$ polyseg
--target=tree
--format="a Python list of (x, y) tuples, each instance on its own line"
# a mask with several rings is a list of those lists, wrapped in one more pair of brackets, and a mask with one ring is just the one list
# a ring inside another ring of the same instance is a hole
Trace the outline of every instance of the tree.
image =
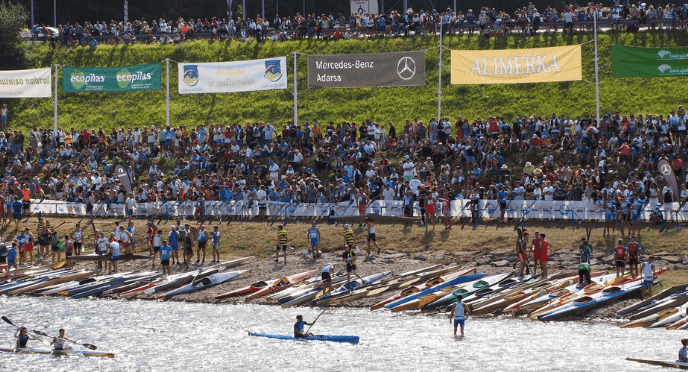
[(0, 70), (19, 69), (27, 68), (28, 61), (21, 45), (22, 41), (20, 33), (25, 27), (28, 17), (28, 13), (22, 5), (3, 1), (0, 5)]

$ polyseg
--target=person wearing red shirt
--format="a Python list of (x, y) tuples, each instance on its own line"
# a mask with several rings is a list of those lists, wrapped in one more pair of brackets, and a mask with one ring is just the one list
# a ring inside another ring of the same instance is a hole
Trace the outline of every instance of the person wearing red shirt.
[(623, 243), (623, 239), (620, 238), (617, 245), (614, 250), (614, 256), (616, 268), (616, 277), (623, 276), (625, 273), (625, 265), (627, 254), (625, 245)]
[(531, 245), (531, 249), (533, 256), (534, 260), (533, 271), (533, 275), (535, 275), (537, 271), (538, 264), (541, 251), (541, 245), (542, 239), (540, 234), (537, 230), (534, 234), (535, 236), (532, 240)]
[(548, 278), (548, 273), (547, 268), (548, 254), (550, 243), (546, 239), (546, 235), (541, 233), (540, 238), (540, 251), (539, 255), (534, 255), (534, 269), (539, 261), (540, 264), (543, 278)]

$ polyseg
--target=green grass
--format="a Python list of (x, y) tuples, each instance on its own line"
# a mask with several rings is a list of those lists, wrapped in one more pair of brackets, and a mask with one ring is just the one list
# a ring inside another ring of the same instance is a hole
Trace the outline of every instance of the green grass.
[[(176, 95), (177, 76), (175, 63), (170, 63), (171, 105), (171, 124), (178, 125), (245, 123), (264, 120), (279, 126), (293, 118), (293, 78), (292, 74), (293, 52), (305, 54), (369, 53), (426, 49), (427, 86), (416, 87), (349, 89), (307, 89), (307, 56), (298, 56), (299, 119), (323, 122), (361, 121), (369, 119), (382, 122), (393, 121), (399, 129), (404, 120), (418, 118), (426, 121), (437, 114), (438, 60), (438, 38), (426, 37), (378, 40), (316, 41), (262, 42), (213, 42), (203, 41), (174, 45), (99, 46), (95, 49), (59, 47), (53, 51), (46, 45), (26, 45), (27, 53), (38, 68), (58, 64), (65, 66), (114, 66), (153, 63), (163, 63), (163, 88), (159, 91), (128, 93), (59, 93), (59, 125), (65, 128), (126, 127), (163, 124), (165, 120), (165, 58), (183, 62), (198, 62), (244, 60), (288, 55), (289, 90), (227, 94)], [(510, 120), (516, 115), (567, 113), (575, 116), (595, 112), (593, 42), (583, 45), (583, 81), (570, 82), (500, 85), (450, 85), (450, 52), (443, 52), (443, 91), (442, 114), (454, 119), (459, 115), (470, 118), (500, 115)], [(613, 32), (599, 35), (601, 112), (644, 113), (665, 114), (682, 102), (681, 78), (611, 78), (611, 44), (651, 47), (687, 46), (688, 42), (683, 32), (656, 31), (633, 34)], [(593, 40), (591, 34), (568, 35), (549, 33), (526, 39), (519, 36), (487, 40), (474, 36), (444, 37), (444, 45), (451, 49), (496, 49), (540, 47), (579, 44)], [(11, 128), (52, 127), (53, 102), (49, 99), (11, 100)]]

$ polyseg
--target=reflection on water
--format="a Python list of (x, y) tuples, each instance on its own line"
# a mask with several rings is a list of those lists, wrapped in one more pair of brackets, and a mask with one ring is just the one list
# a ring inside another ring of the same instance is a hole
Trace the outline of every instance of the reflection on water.
[[(466, 339), (454, 340), (449, 320), (443, 316), (392, 315), (388, 312), (373, 312), (363, 309), (331, 310), (322, 315), (312, 330), (316, 333), (358, 335), (362, 339), (359, 345), (319, 342), (297, 342), (248, 337), (247, 330), (289, 334), (298, 313), (311, 322), (321, 310), (312, 308), (283, 309), (271, 306), (198, 304), (174, 302), (83, 300), (2, 296), (0, 300), (0, 312), (16, 324), (54, 334), (61, 327), (66, 328), (68, 337), (99, 346), (98, 350), (117, 353), (115, 359), (71, 357), (58, 358), (44, 355), (0, 355), (0, 371), (118, 371), (122, 370), (165, 371), (305, 371), (423, 371), (452, 369), (458, 371), (546, 371), (561, 370), (584, 371), (648, 371), (656, 368), (624, 361), (627, 356), (650, 359), (675, 360), (683, 333), (679, 331), (636, 329), (620, 329), (614, 323), (598, 322), (589, 323), (581, 322), (542, 323), (522, 319), (500, 318), (469, 318), (466, 327)], [(11, 347), (14, 328), (2, 322), (0, 344)], [(31, 345), (39, 347), (42, 343), (33, 341)]]

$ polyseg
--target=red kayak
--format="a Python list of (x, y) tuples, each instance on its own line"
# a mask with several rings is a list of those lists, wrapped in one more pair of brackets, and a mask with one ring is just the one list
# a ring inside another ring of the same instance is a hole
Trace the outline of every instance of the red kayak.
[(303, 272), (284, 277), (274, 281), (272, 285), (267, 286), (248, 296), (245, 300), (250, 300), (276, 292), (287, 288), (308, 278), (312, 273), (312, 271)]
[(270, 280), (266, 281), (260, 281), (253, 283), (248, 286), (241, 288), (219, 295), (214, 298), (216, 299), (220, 299), (232, 297), (245, 295), (256, 292), (269, 286), (274, 280)]

